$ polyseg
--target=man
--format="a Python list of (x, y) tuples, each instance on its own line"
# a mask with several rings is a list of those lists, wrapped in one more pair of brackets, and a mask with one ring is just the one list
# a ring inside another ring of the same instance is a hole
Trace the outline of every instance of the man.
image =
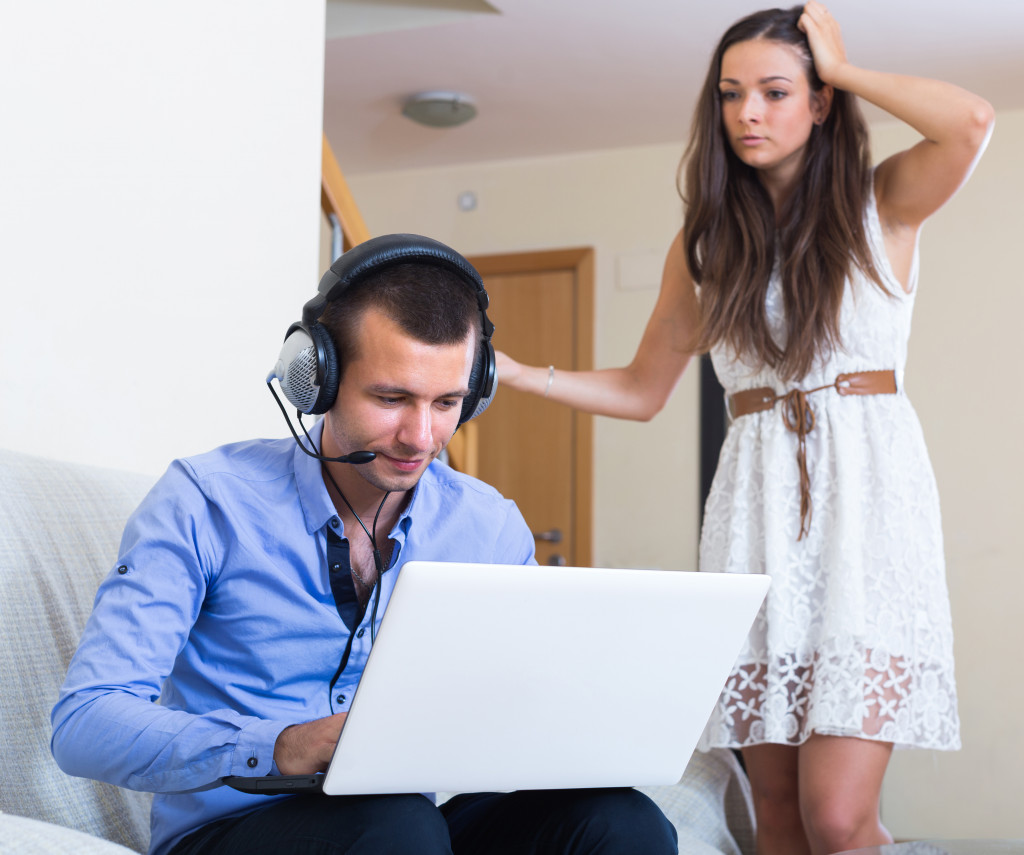
[(338, 259), (288, 335), (275, 373), (286, 395), (304, 413), (325, 413), (307, 439), (241, 442), (173, 463), (128, 522), (116, 566), (104, 583), (52, 715), (54, 755), (64, 771), (154, 793), (151, 852), (155, 855), (214, 853), (457, 853), (675, 853), (675, 831), (653, 803), (632, 789), (460, 795), (439, 809), (425, 796), (251, 795), (222, 785), (224, 777), (316, 773), (327, 767), (401, 564), (413, 559), (535, 564), (532, 535), (516, 506), (488, 486), (435, 462), (458, 426), (485, 409), (495, 385), (486, 293), (472, 265), (442, 243), (400, 234), (365, 243)]

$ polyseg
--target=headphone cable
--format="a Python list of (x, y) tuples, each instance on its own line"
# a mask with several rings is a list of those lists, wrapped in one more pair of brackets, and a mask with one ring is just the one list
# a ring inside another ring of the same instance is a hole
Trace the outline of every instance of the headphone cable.
[[(375, 537), (376, 533), (377, 522), (391, 491), (386, 492), (375, 514), (372, 526), (372, 531), (367, 529), (363, 522), (341, 490), (329, 468), (325, 466), (324, 470), (332, 484), (370, 541), (372, 547), (376, 578), (375, 579), (374, 594), (371, 612), (371, 647), (375, 640), (375, 620), (379, 600), (382, 577), (384, 571), (381, 553)], [(350, 567), (350, 573), (355, 574), (354, 569)]]
[[(376, 616), (382, 583), (383, 563), (378, 545), (375, 538), (377, 522), (390, 491), (386, 492), (375, 514), (372, 526), (372, 532), (368, 530), (341, 490), (329, 468), (324, 467), (327, 476), (371, 542), (376, 576), (370, 617), (371, 649), (375, 641), (375, 630)], [(355, 635), (355, 627), (352, 627), (340, 663), (328, 686), (328, 698), (331, 712), (334, 713), (334, 686), (346, 667)], [(356, 574), (350, 563), (349, 568), (350, 573), (354, 578)], [(307, 432), (307, 437), (315, 449), (317, 447)]]

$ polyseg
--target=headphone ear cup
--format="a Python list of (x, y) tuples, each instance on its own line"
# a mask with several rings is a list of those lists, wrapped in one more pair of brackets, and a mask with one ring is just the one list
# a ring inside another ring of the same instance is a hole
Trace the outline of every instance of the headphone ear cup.
[(299, 412), (308, 413), (314, 404), (319, 391), (317, 380), (317, 354), (315, 345), (306, 327), (299, 322), (288, 328), (278, 359), (271, 376), (278, 379), (283, 395)]
[(463, 424), (481, 415), (491, 403), (497, 390), (496, 362), (493, 347), (489, 339), (485, 339), (479, 348), (480, 353), (471, 371), (469, 382), (470, 394), (465, 398), (460, 416), (459, 425)]
[(302, 414), (321, 414), (328, 410), (336, 398), (339, 382), (338, 362), (333, 341), (325, 329), (318, 323), (308, 327), (300, 322), (288, 328), (278, 361), (271, 376), (278, 379), (283, 393), (288, 401)]
[(316, 347), (317, 357), (317, 377), (319, 381), (319, 392), (308, 414), (317, 415), (325, 413), (332, 407), (336, 399), (340, 382), (340, 368), (334, 343), (327, 329), (319, 323), (313, 323), (309, 328), (309, 333)]

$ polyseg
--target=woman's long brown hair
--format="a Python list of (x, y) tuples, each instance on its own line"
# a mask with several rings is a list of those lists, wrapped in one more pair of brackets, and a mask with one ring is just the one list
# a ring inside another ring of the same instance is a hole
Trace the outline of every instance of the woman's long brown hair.
[[(724, 135), (719, 89), (722, 56), (735, 43), (761, 38), (792, 45), (803, 58), (812, 92), (820, 91), (823, 85), (815, 70), (806, 36), (795, 26), (803, 8), (763, 10), (737, 22), (724, 35), (715, 52), (696, 110), (690, 140), (679, 172), (686, 182), (681, 190), (686, 207), (683, 240), (690, 272), (700, 289), (701, 317), (700, 350), (725, 342), (737, 354), (752, 357), (776, 369), (784, 379), (795, 380), (809, 372), (818, 356), (825, 356), (841, 344), (839, 317), (846, 277), (856, 267), (889, 294), (875, 266), (864, 228), (864, 214), (871, 188), (871, 171), (866, 124), (854, 97), (836, 89), (831, 108), (823, 124), (814, 126), (806, 148), (802, 177), (778, 215), (754, 168), (747, 166), (735, 154)], [(776, 256), (779, 265), (788, 335), (782, 346), (772, 338), (767, 324), (765, 299)]]

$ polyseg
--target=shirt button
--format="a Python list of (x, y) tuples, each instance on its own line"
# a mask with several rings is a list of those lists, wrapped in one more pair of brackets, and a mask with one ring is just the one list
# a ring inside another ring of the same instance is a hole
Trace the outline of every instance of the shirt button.
[(346, 695), (342, 694), (339, 694), (336, 698), (336, 703), (341, 704), (343, 704), (346, 700)]
[(128, 571), (128, 567), (125, 565), (120, 565), (117, 569), (118, 574), (123, 575), (125, 575)]
[(365, 632), (365, 628), (360, 628), (362, 629), (359, 629), (356, 635), (357, 638), (361, 638), (364, 636)]
[(255, 757), (250, 757), (247, 761), (247, 765), (251, 768), (255, 768), (258, 764), (258, 759)]
[(330, 524), (333, 528), (337, 529), (340, 525), (340, 521), (337, 517), (333, 517), (330, 522)]

